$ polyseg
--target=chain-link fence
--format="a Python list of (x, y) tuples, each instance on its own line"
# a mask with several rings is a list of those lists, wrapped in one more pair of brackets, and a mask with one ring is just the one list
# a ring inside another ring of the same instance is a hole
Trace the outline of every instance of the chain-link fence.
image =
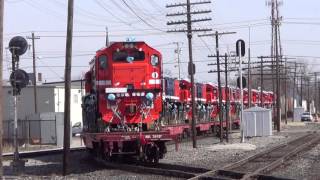
[[(19, 144), (39, 144), (56, 145), (57, 143), (57, 134), (56, 129), (57, 123), (56, 118), (47, 120), (36, 119), (32, 119), (18, 120), (18, 140)], [(3, 139), (4, 143), (11, 144), (13, 144), (14, 121), (12, 120), (4, 120), (3, 125)]]

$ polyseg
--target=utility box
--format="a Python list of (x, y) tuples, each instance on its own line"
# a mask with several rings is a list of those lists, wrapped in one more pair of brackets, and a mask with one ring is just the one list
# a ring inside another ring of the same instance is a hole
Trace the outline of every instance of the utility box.
[(301, 116), (304, 111), (305, 113), (305, 108), (303, 107), (298, 107), (294, 108), (294, 116), (293, 117), (295, 122), (300, 121), (301, 121)]
[(264, 108), (258, 107), (253, 107), (243, 111), (243, 118), (244, 132), (244, 136), (248, 137), (261, 136), (271, 136), (272, 134), (272, 110)]

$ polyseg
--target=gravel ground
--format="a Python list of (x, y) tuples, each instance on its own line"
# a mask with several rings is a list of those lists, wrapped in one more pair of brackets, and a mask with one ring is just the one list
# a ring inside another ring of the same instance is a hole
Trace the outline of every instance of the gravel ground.
[(272, 175), (281, 177), (285, 177), (295, 179), (316, 180), (320, 179), (320, 161), (319, 163), (320, 155), (320, 144), (317, 145), (317, 146), (311, 149), (311, 150), (304, 153), (301, 153), (293, 159), (287, 162), (283, 167), (276, 170), (272, 172)]
[[(186, 142), (179, 145), (179, 151), (175, 152), (175, 145), (168, 145), (168, 152), (165, 158), (160, 161), (166, 163), (213, 169), (218, 169), (223, 167), (228, 164), (235, 162), (241, 159), (257, 153), (300, 136), (308, 130), (319, 130), (320, 126), (309, 124), (305, 126), (302, 124), (290, 124), (284, 127), (281, 133), (274, 133), (274, 136), (268, 137), (257, 137), (246, 139), (246, 143), (256, 146), (256, 150), (244, 150), (226, 149), (210, 150), (210, 147), (220, 144), (219, 139), (211, 137), (200, 139), (197, 141), (198, 149), (192, 149), (192, 142)], [(71, 174), (66, 179), (102, 179), (129, 180), (170, 179), (177, 179), (168, 177), (149, 175), (145, 175), (128, 172), (112, 169), (106, 169), (93, 161), (86, 153), (81, 153), (73, 153), (70, 159)], [(20, 174), (20, 179), (62, 179), (61, 174), (62, 164), (61, 166), (62, 156), (52, 156), (48, 157), (41, 157), (34, 159), (29, 159), (24, 169)], [(17, 175), (10, 166), (10, 162), (6, 161), (4, 163), (4, 175), (7, 177), (16, 178)], [(240, 141), (239, 133), (233, 133), (230, 139), (230, 143), (239, 143)], [(310, 165), (310, 173), (319, 174), (320, 164)], [(320, 147), (317, 147), (318, 151), (313, 154), (319, 155)], [(318, 158), (320, 156), (314, 156)]]
[[(62, 156), (55, 155), (53, 156), (45, 156), (33, 159), (28, 159), (25, 167), (20, 173), (14, 171), (10, 165), (9, 161), (4, 161), (4, 175), (9, 178), (28, 179), (78, 179), (82, 180), (93, 179), (97, 179), (126, 180), (138, 180), (158, 179), (163, 178), (160, 176), (144, 175), (112, 169), (107, 169), (94, 161), (91, 158), (87, 153), (76, 152), (71, 154), (70, 161), (70, 170), (71, 174), (65, 178), (61, 177), (62, 165), (60, 162), (62, 161)], [(167, 178), (168, 180), (171, 178)]]
[[(257, 153), (285, 142), (302, 134), (301, 132), (292, 134), (282, 133), (269, 137), (257, 137), (246, 139), (245, 142), (256, 146), (256, 150), (247, 150), (223, 149), (211, 151), (208, 147), (220, 144), (219, 139), (215, 138), (210, 138), (202, 139), (197, 142), (198, 148), (193, 150), (192, 143), (185, 143), (180, 145), (178, 152), (174, 151), (174, 147), (168, 147), (168, 152), (166, 156), (162, 161), (168, 163), (183, 165), (213, 169), (218, 169), (249, 156)], [(232, 135), (230, 139), (230, 143), (240, 143), (240, 138), (238, 133)]]

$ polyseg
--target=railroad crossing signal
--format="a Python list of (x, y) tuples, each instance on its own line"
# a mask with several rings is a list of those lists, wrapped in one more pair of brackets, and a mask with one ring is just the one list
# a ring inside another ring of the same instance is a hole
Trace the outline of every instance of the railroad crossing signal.
[(24, 70), (18, 69), (17, 70), (11, 73), (10, 78), (10, 84), (17, 89), (18, 93), (18, 95), (21, 89), (26, 87), (29, 81), (29, 77), (27, 73)]
[(14, 96), (18, 94), (22, 88), (26, 87), (29, 81), (29, 77), (27, 73), (23, 70), (21, 69), (17, 69), (19, 68), (18, 66), (19, 56), (23, 55), (27, 50), (28, 46), (28, 44), (25, 38), (21, 36), (16, 36), (12, 38), (9, 43), (9, 49), (12, 54), (12, 72), (10, 76), (10, 82), (13, 88), (14, 93), (13, 94)]
[[(242, 88), (246, 88), (246, 87), (247, 81), (246, 83), (246, 78), (242, 76)], [(240, 77), (238, 77), (237, 80), (237, 87), (240, 88)]]
[(241, 57), (245, 56), (245, 50), (246, 52), (245, 48), (245, 44), (244, 40), (240, 39), (238, 41), (237, 39), (236, 46), (236, 54), (239, 58), (240, 55)]
[(25, 38), (21, 36), (16, 36), (12, 38), (9, 43), (9, 49), (12, 54), (19, 56), (23, 55), (27, 50), (28, 46), (28, 44)]
[(14, 148), (15, 146), (14, 154), (14, 158), (12, 162), (13, 167), (24, 166), (25, 162), (20, 160), (19, 156), (18, 145), (18, 122), (17, 101), (17, 97), (20, 93), (21, 88), (24, 88), (28, 84), (29, 78), (27, 73), (19, 68), (19, 56), (23, 55), (27, 50), (28, 46), (26, 39), (21, 36), (15, 36), (10, 40), (9, 45), (9, 49), (12, 54), (12, 72), (10, 76), (10, 82), (13, 88), (14, 105), (13, 110), (14, 108), (14, 127), (13, 131), (14, 137)]

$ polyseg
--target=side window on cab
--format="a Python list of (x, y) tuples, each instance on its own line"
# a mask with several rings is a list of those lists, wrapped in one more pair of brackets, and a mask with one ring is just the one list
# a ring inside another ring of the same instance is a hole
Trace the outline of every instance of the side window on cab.
[(102, 55), (98, 58), (99, 64), (99, 68), (104, 70), (105, 69), (106, 69), (108, 64), (106, 63), (108, 63), (107, 60), (107, 56), (106, 55)]
[(158, 56), (154, 54), (155, 55), (151, 55), (150, 60), (151, 65), (154, 66), (158, 66), (159, 62), (160, 61)]

